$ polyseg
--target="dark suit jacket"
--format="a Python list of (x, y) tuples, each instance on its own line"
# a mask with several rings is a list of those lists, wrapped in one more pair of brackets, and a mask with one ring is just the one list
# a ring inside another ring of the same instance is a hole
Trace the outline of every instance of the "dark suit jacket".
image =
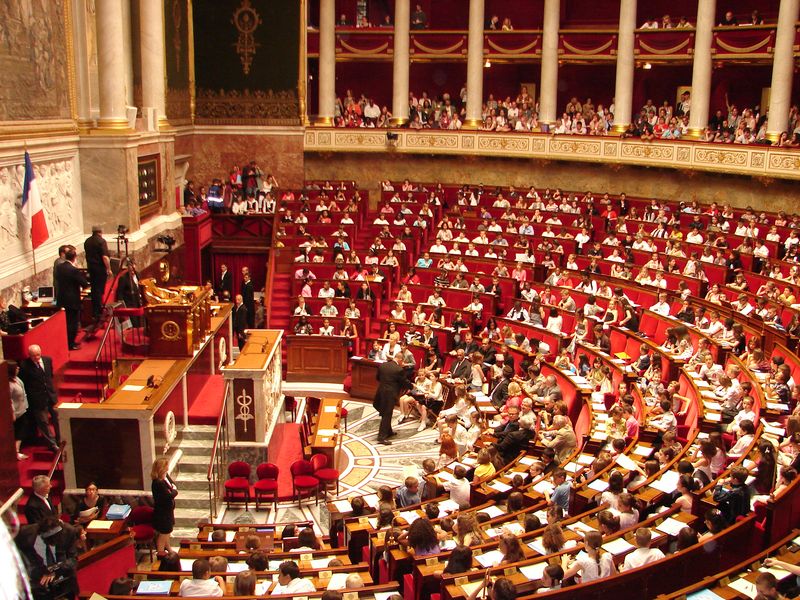
[[(69, 524), (63, 523), (61, 532), (55, 534), (51, 539), (55, 559), (58, 563), (57, 576), (67, 576), (68, 580), (59, 590), (70, 589), (77, 594), (77, 582), (75, 578), (77, 565), (77, 552), (76, 543), (78, 536), (78, 530)], [(48, 572), (48, 568), (42, 558), (35, 550), (35, 545), (39, 532), (38, 524), (30, 524), (22, 527), (14, 540), (23, 558), (34, 592), (38, 592), (37, 597), (43, 591), (39, 584), (40, 578)]]
[(390, 360), (378, 366), (377, 377), (379, 383), (374, 400), (373, 405), (379, 414), (383, 415), (385, 411), (392, 411), (401, 393), (410, 386), (405, 370), (394, 360)]
[(53, 368), (51, 358), (42, 355), (42, 361), (44, 365), (44, 371), (29, 358), (24, 359), (20, 364), (19, 376), (24, 385), (30, 408), (34, 410), (46, 410), (57, 402), (57, 397), (53, 381)]
[(217, 292), (221, 300), (224, 296), (224, 292), (227, 291), (230, 299), (233, 300), (233, 286), (231, 272), (227, 271), (223, 274), (221, 274), (217, 286)]
[[(25, 506), (25, 516), (29, 524), (37, 524), (43, 517), (52, 515), (58, 517), (58, 513), (54, 505), (52, 509), (40, 498), (34, 494), (31, 494)], [(51, 504), (53, 504), (51, 499)]]
[(465, 357), (460, 364), (456, 357), (451, 365), (451, 376), (455, 379), (462, 379), (469, 380), (471, 375), (472, 365), (471, 361)]
[(58, 294), (56, 300), (59, 306), (70, 309), (81, 309), (81, 288), (89, 286), (89, 282), (85, 275), (76, 267), (71, 263), (66, 261), (55, 267), (55, 277), (57, 282)]
[(510, 381), (509, 379), (503, 378), (495, 387), (491, 394), (490, 398), (493, 405), (498, 408), (504, 404), (508, 395), (508, 389)]
[(233, 308), (233, 331), (237, 334), (243, 334), (248, 327), (248, 308), (243, 304)]
[(130, 273), (126, 272), (119, 277), (116, 293), (116, 299), (124, 302), (126, 307), (131, 308), (142, 307), (142, 300), (139, 288), (138, 283), (134, 283), (134, 279)]

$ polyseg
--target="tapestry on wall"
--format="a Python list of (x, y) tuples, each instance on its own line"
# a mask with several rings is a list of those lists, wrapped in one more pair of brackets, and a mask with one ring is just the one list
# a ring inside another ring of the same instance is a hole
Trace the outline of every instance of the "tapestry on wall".
[(71, 117), (69, 97), (67, 25), (65, 0), (3, 0), (0, 4), (0, 114), (0, 121), (11, 121), (45, 119), (67, 119)]
[(190, 46), (191, 24), (189, 20), (189, 0), (164, 0), (165, 54), (167, 79), (166, 108), (167, 117), (173, 124), (191, 118), (190, 69)]
[(300, 3), (296, 0), (219, 0), (215, 2), (193, 4), (196, 87), (196, 119), (200, 122), (219, 124), (250, 124), (295, 125), (299, 123), (299, 108), (297, 90), (299, 61), (300, 25)]

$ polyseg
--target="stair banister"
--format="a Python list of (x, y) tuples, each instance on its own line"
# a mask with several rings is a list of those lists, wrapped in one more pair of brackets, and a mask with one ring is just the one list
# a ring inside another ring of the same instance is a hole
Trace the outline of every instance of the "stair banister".
[(217, 422), (207, 474), (209, 498), (209, 513), (212, 520), (217, 517), (217, 505), (219, 501), (221, 483), (225, 478), (225, 471), (229, 444), (228, 425), (226, 417), (226, 408), (231, 389), (230, 381), (226, 381), (220, 412)]

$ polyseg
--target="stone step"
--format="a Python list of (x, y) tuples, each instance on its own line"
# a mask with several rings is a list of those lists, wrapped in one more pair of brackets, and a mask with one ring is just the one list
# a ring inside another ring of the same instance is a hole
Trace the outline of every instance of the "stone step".
[[(216, 426), (192, 425), (186, 429), (178, 429), (175, 444), (177, 444), (184, 440), (188, 440), (207, 439), (213, 441), (216, 431)], [(154, 429), (155, 435), (157, 438), (164, 439), (163, 429), (163, 425), (156, 425)]]
[(202, 521), (206, 522), (210, 520), (210, 515), (207, 505), (205, 508), (185, 509), (175, 510), (175, 524), (176, 528), (181, 528), (185, 529), (192, 528), (196, 532), (198, 523)]
[(194, 491), (207, 491), (208, 487), (207, 472), (198, 473), (184, 472), (174, 479), (179, 490)]
[(207, 489), (205, 491), (201, 490), (181, 490), (179, 494), (175, 499), (176, 511), (186, 509), (203, 509), (208, 507), (208, 492)]
[(184, 474), (207, 474), (208, 470), (208, 458), (203, 456), (188, 456), (184, 455), (180, 462), (180, 472)]

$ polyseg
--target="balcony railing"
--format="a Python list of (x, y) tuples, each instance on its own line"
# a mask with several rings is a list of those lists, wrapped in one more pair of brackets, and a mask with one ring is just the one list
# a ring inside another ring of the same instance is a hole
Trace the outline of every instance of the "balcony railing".
[(800, 151), (787, 148), (756, 145), (711, 144), (688, 141), (665, 141), (649, 142), (611, 137), (506, 133), (472, 131), (390, 130), (398, 136), (396, 140), (388, 141), (386, 135), (389, 130), (310, 128), (305, 131), (305, 152), (386, 152), (434, 154), (501, 156), (635, 165), (677, 169), (698, 170), (787, 179), (800, 179)]

